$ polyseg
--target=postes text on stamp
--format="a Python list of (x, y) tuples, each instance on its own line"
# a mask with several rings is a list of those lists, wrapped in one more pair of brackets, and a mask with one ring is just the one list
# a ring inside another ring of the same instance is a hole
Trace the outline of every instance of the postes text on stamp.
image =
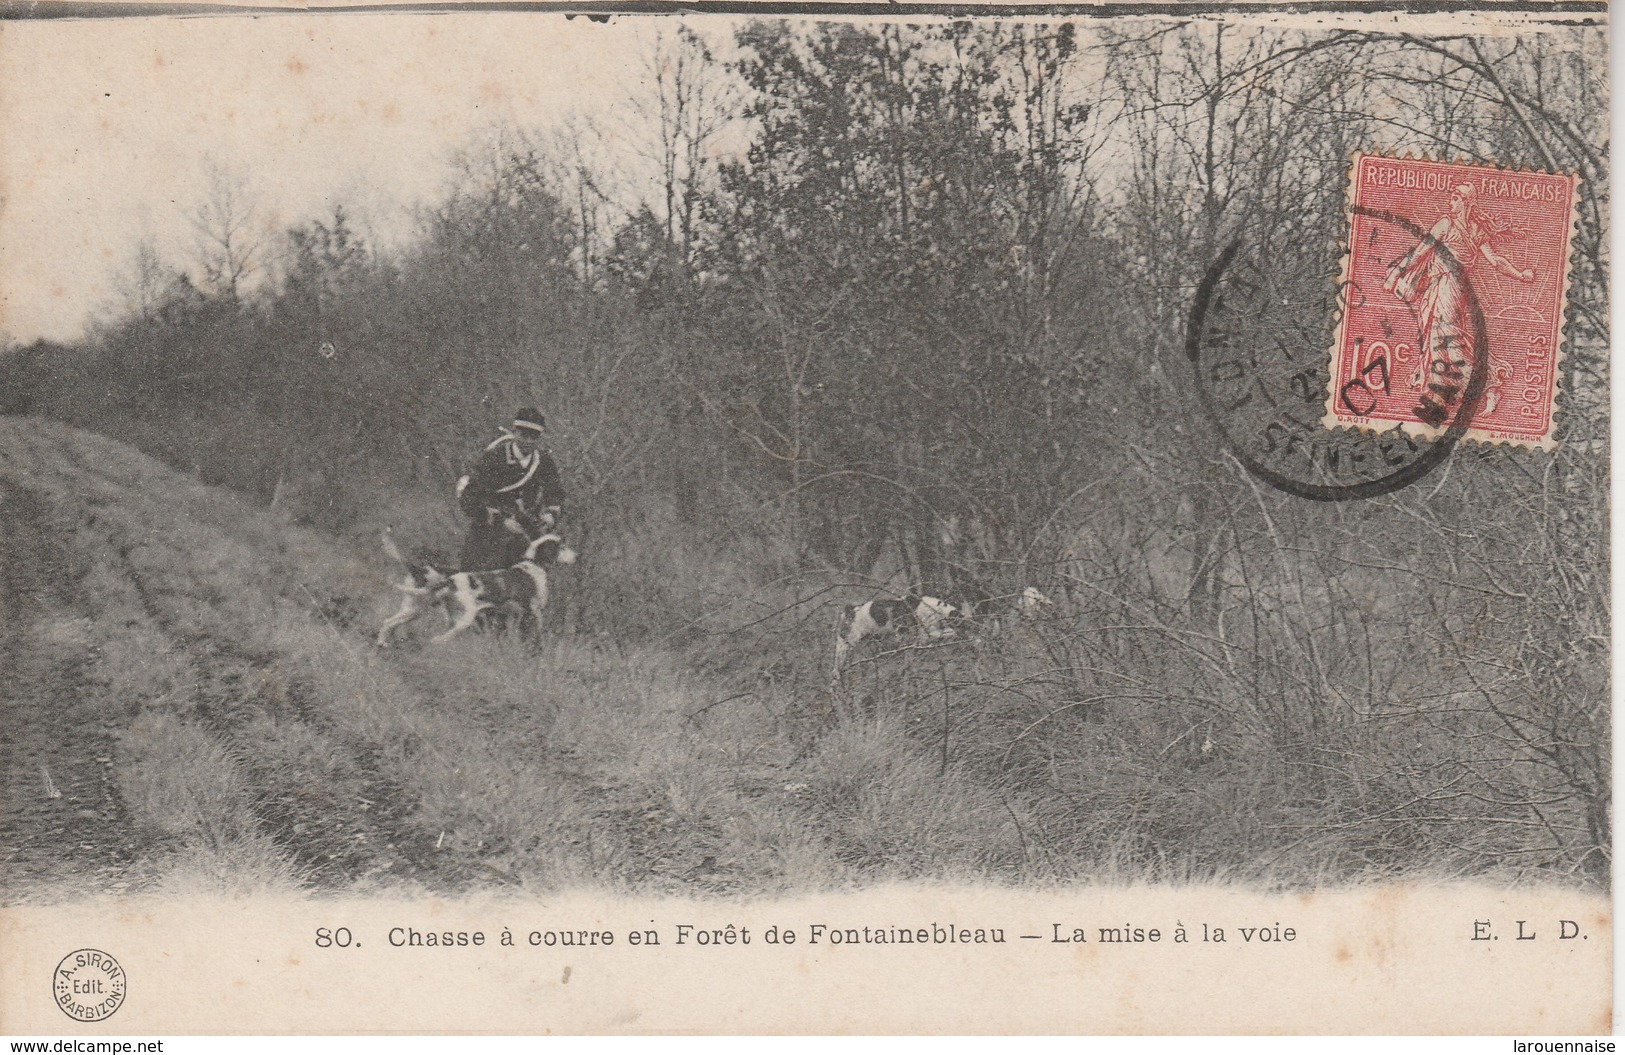
[(1552, 448), (1554, 415), (1559, 388), (1568, 267), (1578, 176), (1364, 154), (1354, 158), (1350, 179), (1347, 250), (1340, 275), (1341, 313), (1330, 358), (1331, 379), (1323, 425), (1384, 432), (1397, 426), (1412, 435), (1433, 438), (1464, 424), (1463, 439)]

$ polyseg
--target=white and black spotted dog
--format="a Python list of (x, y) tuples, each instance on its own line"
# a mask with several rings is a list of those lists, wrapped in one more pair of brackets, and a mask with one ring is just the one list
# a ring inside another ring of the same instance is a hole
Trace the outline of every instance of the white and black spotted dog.
[(924, 639), (934, 641), (954, 638), (958, 634), (952, 623), (958, 611), (953, 605), (939, 598), (909, 594), (903, 598), (874, 600), (844, 607), (837, 625), (833, 682), (839, 682), (849, 653), (864, 640), (885, 635), (896, 635), (910, 628), (916, 629)]
[(980, 631), (999, 632), (1016, 620), (1039, 620), (1056, 615), (1058, 611), (1056, 603), (1036, 587), (1028, 585), (1018, 595), (982, 596), (974, 602), (964, 601), (957, 605), (956, 621)]
[(522, 560), (508, 568), (444, 574), (431, 566), (406, 562), (387, 531), (383, 536), (385, 551), (404, 567), (405, 573), (395, 586), (404, 595), (402, 607), (382, 625), (376, 639), (379, 646), (387, 646), (392, 632), (432, 607), (439, 607), (446, 615), (449, 629), (431, 639), (433, 643), (442, 643), (472, 627), (482, 612), (518, 609), (530, 612), (537, 624), (549, 599), (547, 566), (572, 564), (577, 556), (556, 533), (548, 532), (531, 541)]

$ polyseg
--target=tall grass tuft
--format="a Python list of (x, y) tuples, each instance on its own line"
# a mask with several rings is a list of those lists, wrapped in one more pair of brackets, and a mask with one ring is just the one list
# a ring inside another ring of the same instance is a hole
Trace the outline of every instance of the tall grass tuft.
[(137, 822), (189, 842), (218, 850), (257, 835), (257, 824), (251, 806), (251, 795), (238, 761), (217, 738), (196, 723), (159, 710), (139, 714), (120, 738), (121, 761), (115, 770), (122, 797)]

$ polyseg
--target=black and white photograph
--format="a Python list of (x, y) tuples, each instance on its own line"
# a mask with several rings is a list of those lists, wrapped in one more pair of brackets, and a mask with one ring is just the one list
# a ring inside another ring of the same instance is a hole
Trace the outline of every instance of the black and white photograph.
[(0, 1033), (1009, 1033), (1607, 1034), (1612, 1028), (1609, 68), (1606, 4), (1107, 4), (1019, 13), (886, 5), (752, 12), (486, 6), (326, 10), (0, 5), (0, 935)]

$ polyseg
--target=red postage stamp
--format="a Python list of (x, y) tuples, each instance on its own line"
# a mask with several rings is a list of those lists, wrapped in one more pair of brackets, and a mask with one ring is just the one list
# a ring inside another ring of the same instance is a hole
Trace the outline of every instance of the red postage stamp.
[(1339, 285), (1342, 308), (1330, 361), (1331, 383), (1323, 425), (1385, 431), (1396, 426), (1416, 435), (1435, 437), (1464, 422), (1466, 439), (1552, 448), (1555, 409), (1560, 386), (1569, 259), (1578, 176), (1362, 154), (1354, 157), (1349, 196), (1349, 236)]

